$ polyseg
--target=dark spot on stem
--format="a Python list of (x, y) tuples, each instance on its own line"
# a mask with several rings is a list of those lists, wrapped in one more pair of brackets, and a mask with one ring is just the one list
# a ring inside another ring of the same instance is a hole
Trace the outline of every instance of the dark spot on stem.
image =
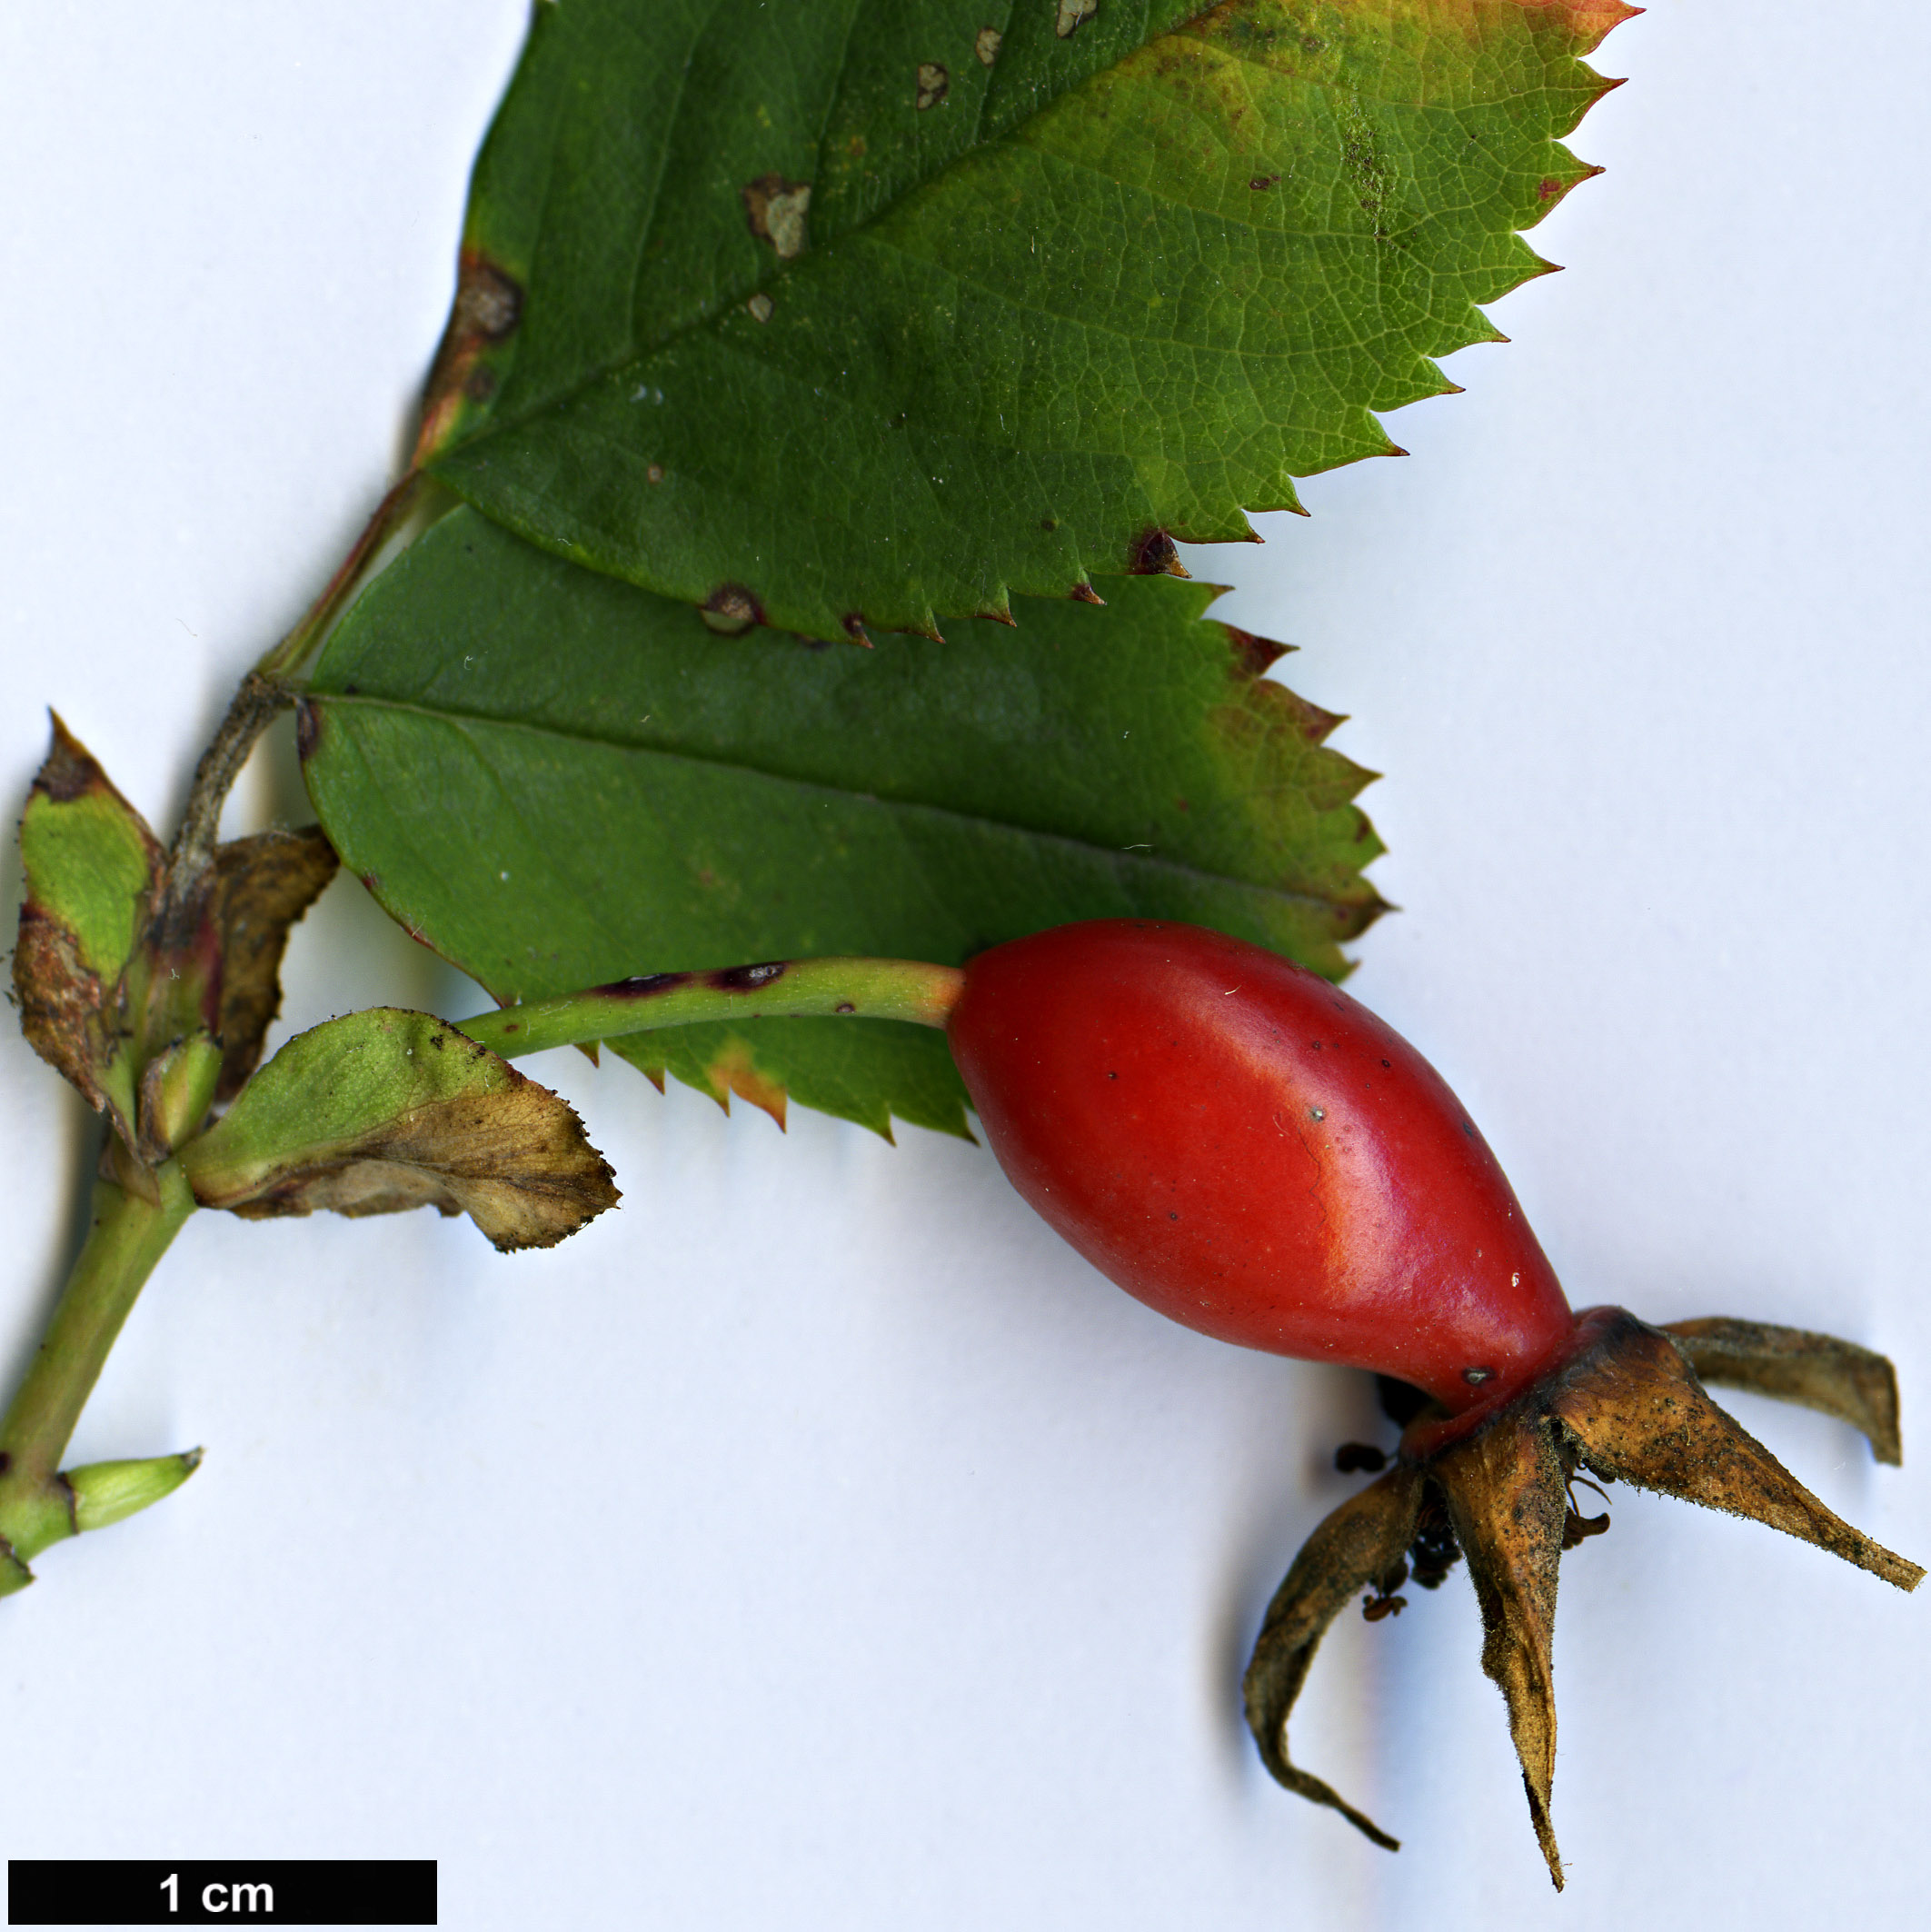
[(320, 722), (315, 708), (310, 700), (304, 698), (297, 702), (295, 709), (296, 742), (299, 760), (305, 764), (318, 747), (320, 733)]
[(628, 1000), (646, 999), (670, 991), (691, 982), (692, 975), (687, 972), (667, 972), (632, 977), (590, 989), (594, 996)]
[(783, 975), (788, 969), (788, 961), (771, 961), (726, 969), (706, 975), (707, 983), (720, 991), (736, 992), (755, 991), (771, 983)]

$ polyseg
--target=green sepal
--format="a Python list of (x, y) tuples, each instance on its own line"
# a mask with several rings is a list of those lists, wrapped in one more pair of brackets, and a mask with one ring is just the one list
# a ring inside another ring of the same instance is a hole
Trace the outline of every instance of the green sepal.
[(200, 1466), (204, 1453), (199, 1447), (189, 1451), (143, 1459), (105, 1461), (65, 1472), (64, 1479), (72, 1493), (75, 1530), (85, 1533), (112, 1526), (163, 1499), (181, 1487)]

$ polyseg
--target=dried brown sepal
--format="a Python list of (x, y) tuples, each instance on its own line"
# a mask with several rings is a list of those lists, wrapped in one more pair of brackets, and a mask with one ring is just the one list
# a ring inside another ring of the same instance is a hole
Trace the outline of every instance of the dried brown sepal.
[(1564, 1882), (1549, 1812), (1556, 1728), (1550, 1658), (1561, 1554), (1608, 1528), (1608, 1517), (1584, 1518), (1569, 1494), (1578, 1469), (1758, 1520), (1835, 1553), (1908, 1591), (1926, 1573), (1840, 1520), (1707, 1396), (1690, 1362), (1706, 1353), (1716, 1376), (1826, 1410), (1864, 1428), (1880, 1456), (1896, 1449), (1895, 1380), (1884, 1359), (1826, 1336), (1722, 1320), (1656, 1329), (1618, 1308), (1584, 1310), (1561, 1357), (1526, 1388), (1457, 1416), (1384, 1378), (1383, 1402), (1405, 1428), (1398, 1468), (1326, 1521), (1300, 1555), (1271, 1608), (1247, 1680), (1249, 1718), (1269, 1769), (1288, 1788), (1340, 1809), (1379, 1844), (1394, 1844), (1287, 1759), (1285, 1725), (1321, 1633), (1355, 1588), (1370, 1582), (1392, 1614), (1398, 1519), (1411, 1553), (1413, 1580), (1432, 1588), (1443, 1579), (1458, 1545), (1468, 1559), (1485, 1627), (1483, 1668), (1503, 1690), (1537, 1836), (1558, 1890)]
[(216, 911), (223, 957), (220, 1021), (223, 1062), (215, 1096), (217, 1104), (234, 1099), (259, 1063), (267, 1028), (278, 1012), (281, 998), (279, 973), (291, 926), (302, 918), (333, 878), (340, 861), (318, 826), (294, 832), (273, 830), (220, 846), (215, 855), (218, 881)]
[(1474, 1584), (1484, 1627), (1483, 1669), (1503, 1691), (1534, 1827), (1555, 1887), (1560, 1891), (1565, 1882), (1549, 1811), (1556, 1736), (1552, 1646), (1558, 1569), (1568, 1511), (1566, 1485), (1568, 1475), (1546, 1418), (1531, 1409), (1507, 1411), (1478, 1434), (1455, 1444), (1430, 1462), (1428, 1471), (1442, 1490)]
[(1244, 1680), (1246, 1715), (1267, 1768), (1282, 1786), (1312, 1802), (1334, 1808), (1375, 1843), (1392, 1851), (1399, 1843), (1344, 1800), (1328, 1784), (1291, 1764), (1286, 1727), (1322, 1636), (1359, 1590), (1375, 1586), (1401, 1562), (1415, 1533), (1425, 1479), (1418, 1470), (1397, 1467), (1329, 1515), (1302, 1548), (1270, 1605)]
[(1596, 1344), (1576, 1357), (1549, 1385), (1548, 1411), (1571, 1438), (1583, 1462), (1595, 1473), (1759, 1521), (1824, 1549), (1908, 1591), (1925, 1576), (1924, 1569), (1887, 1550), (1846, 1524), (1786, 1470), (1774, 1456), (1710, 1399), (1670, 1337), (1617, 1310), (1606, 1323)]
[(1706, 1318), (1663, 1325), (1702, 1382), (1740, 1388), (1812, 1409), (1850, 1424), (1866, 1436), (1876, 1461), (1896, 1466), (1902, 1462), (1896, 1372), (1886, 1357), (1846, 1340), (1805, 1330), (1727, 1318)]

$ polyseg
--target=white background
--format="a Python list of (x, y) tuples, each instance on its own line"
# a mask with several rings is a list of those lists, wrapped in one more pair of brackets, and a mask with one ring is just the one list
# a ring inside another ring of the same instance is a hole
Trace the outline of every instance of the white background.
[[(1537, 1857), (1463, 1573), (1391, 1624), (1337, 1626), (1296, 1727), (1297, 1753), (1405, 1838), (1394, 1858), (1268, 1784), (1239, 1727), (1237, 1675), (1269, 1592), (1304, 1535), (1348, 1489), (1326, 1458), (1376, 1420), (1359, 1379), (1241, 1354), (1168, 1326), (1097, 1279), (1020, 1207), (983, 1152), (906, 1129), (897, 1148), (802, 1112), (790, 1130), (563, 1054), (537, 1068), (579, 1103), (627, 1190), (623, 1209), (554, 1253), (499, 1260), (466, 1222), (191, 1223), (148, 1292), (79, 1431), (74, 1460), (208, 1445), (194, 1482), (147, 1517), (43, 1557), (38, 1587), (0, 1607), (0, 1830), (12, 1856), (435, 1856), (450, 1927), (1218, 1928), (1910, 1923), (1924, 1907), (1931, 1607), (1756, 1527), (1618, 1492), (1613, 1532), (1564, 1566), (1556, 1814), (1572, 1884), (1557, 1902)], [(1366, 940), (1353, 989), (1433, 1056), (1485, 1126), (1572, 1295), (1666, 1319), (1722, 1311), (1829, 1329), (1888, 1349), (1904, 1377), (1908, 1467), (1878, 1471), (1846, 1429), (1742, 1397), (1737, 1409), (1830, 1503), (1894, 1548), (1931, 1555), (1927, 939), (1926, 136), (1931, 16), (1901, 0), (1803, 7), (1661, 0), (1597, 57), (1633, 84), (1598, 106), (1573, 144), (1608, 166), (1536, 238), (1568, 268), (1498, 306), (1513, 343), (1454, 359), (1468, 391), (1390, 421), (1413, 453), (1309, 483), (1313, 521), (1267, 520), (1269, 545), (1193, 559), (1242, 586), (1226, 613), (1304, 646), (1285, 674), (1354, 722), (1336, 742), (1388, 776), (1366, 799), (1393, 851), (1373, 875), (1402, 910)], [(446, 302), (466, 165), (522, 33), (520, 0), (152, 5), (99, 0), (0, 14), (1, 791), (22, 795), (53, 703), (158, 823), (239, 673), (297, 612), (380, 493)], [(0, 1366), (25, 1359), (70, 1241), (80, 1109), (13, 1036), (0, 1049), (0, 1152), (8, 1183)], [(341, 881), (296, 937), (287, 1021), (372, 1003), (481, 1004)], [(284, 743), (244, 781), (232, 822), (305, 815)]]

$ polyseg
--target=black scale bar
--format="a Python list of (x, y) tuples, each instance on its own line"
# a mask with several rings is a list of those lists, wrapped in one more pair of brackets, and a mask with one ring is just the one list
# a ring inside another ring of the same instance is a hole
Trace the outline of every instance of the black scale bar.
[(437, 1923), (435, 1860), (8, 1860), (8, 1926), (273, 1925), (325, 1927), (433, 1926)]

